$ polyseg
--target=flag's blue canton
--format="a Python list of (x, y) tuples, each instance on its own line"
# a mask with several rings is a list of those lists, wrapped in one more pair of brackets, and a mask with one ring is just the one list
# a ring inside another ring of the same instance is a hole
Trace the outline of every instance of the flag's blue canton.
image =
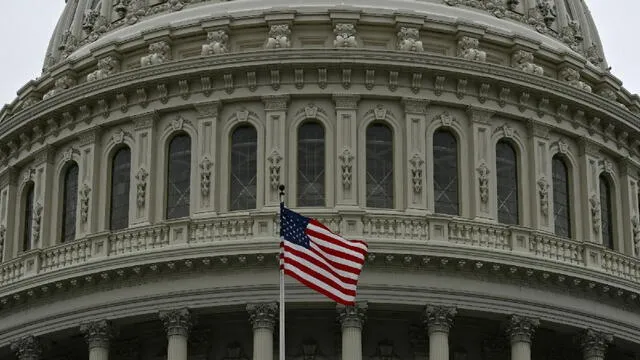
[(300, 215), (282, 206), (281, 207), (281, 226), (280, 235), (283, 239), (304, 247), (309, 249), (310, 245), (310, 240), (305, 232), (310, 219)]

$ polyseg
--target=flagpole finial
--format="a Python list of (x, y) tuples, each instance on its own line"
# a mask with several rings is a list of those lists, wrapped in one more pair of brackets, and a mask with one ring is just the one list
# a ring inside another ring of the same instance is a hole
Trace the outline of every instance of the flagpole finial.
[(285, 186), (286, 185), (280, 184), (278, 188), (279, 190), (280, 201), (282, 202), (284, 201), (285, 191)]

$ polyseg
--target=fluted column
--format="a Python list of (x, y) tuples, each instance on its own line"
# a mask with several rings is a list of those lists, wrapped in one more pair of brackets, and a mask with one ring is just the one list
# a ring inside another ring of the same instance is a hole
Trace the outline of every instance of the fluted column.
[(167, 356), (167, 360), (187, 360), (188, 356), (188, 335), (192, 325), (190, 310), (183, 308), (183, 309), (164, 311), (159, 311), (159, 318), (163, 323), (168, 336)]
[(42, 351), (40, 343), (38, 339), (33, 336), (26, 336), (15, 341), (11, 343), (11, 348), (15, 353), (18, 360), (37, 360), (41, 359), (41, 355)]
[(449, 360), (449, 343), (448, 338), (450, 329), (453, 324), (454, 317), (457, 313), (457, 309), (454, 307), (438, 306), (427, 306), (425, 309), (425, 322), (427, 326), (429, 341), (429, 360)]
[(346, 306), (338, 305), (337, 309), (338, 313), (338, 320), (340, 321), (342, 333), (342, 360), (362, 360), (362, 328), (366, 317), (366, 313), (368, 306), (364, 301), (363, 303), (359, 303), (354, 306)]
[(108, 360), (109, 356), (109, 348), (112, 331), (110, 323), (106, 320), (93, 321), (95, 322), (84, 323), (80, 325), (80, 330), (83, 334), (88, 345), (89, 351), (89, 360)]
[(581, 334), (580, 339), (580, 345), (583, 352), (583, 356), (584, 360), (604, 360), (606, 351), (608, 344), (613, 341), (612, 335), (599, 332), (592, 329), (587, 329)]
[(249, 314), (249, 319), (253, 327), (253, 360), (273, 360), (273, 337), (276, 320), (277, 319), (278, 305), (275, 303), (252, 304), (248, 304), (246, 308)]
[(531, 343), (535, 330), (539, 325), (539, 320), (516, 315), (512, 315), (507, 328), (507, 332), (510, 338), (511, 346), (511, 360), (531, 360)]

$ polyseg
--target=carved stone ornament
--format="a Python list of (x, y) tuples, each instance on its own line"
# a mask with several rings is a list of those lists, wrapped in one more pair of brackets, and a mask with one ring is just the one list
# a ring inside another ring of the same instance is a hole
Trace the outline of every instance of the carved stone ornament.
[(434, 118), (434, 121), (438, 121), (445, 127), (451, 127), (456, 119), (447, 111), (446, 111)]
[(480, 198), (483, 204), (487, 204), (489, 199), (489, 186), (488, 184), (490, 171), (486, 163), (482, 162), (477, 169), (479, 182), (479, 186)]
[(355, 48), (358, 46), (356, 38), (356, 29), (354, 24), (346, 23), (337, 23), (334, 28), (334, 32), (335, 38), (333, 43), (335, 48)]
[(414, 193), (419, 194), (422, 192), (423, 174), (422, 168), (424, 161), (419, 153), (415, 153), (409, 161), (411, 166), (410, 170), (411, 174), (413, 189)]
[(560, 33), (560, 39), (565, 43), (571, 47), (575, 51), (579, 51), (582, 41), (584, 40), (580, 23), (574, 20), (570, 20), (567, 26), (563, 27)]
[(114, 133), (112, 137), (112, 141), (116, 144), (122, 144), (124, 141), (127, 134), (123, 129), (119, 129), (116, 133)]
[(207, 156), (204, 156), (199, 166), (200, 167), (201, 187), (201, 194), (203, 198), (208, 197), (210, 193), (210, 189), (213, 163)]
[(283, 158), (278, 149), (273, 149), (273, 150), (267, 159), (269, 162), (269, 177), (270, 183), (272, 190), (277, 190), (280, 183), (281, 166), (281, 162)]
[(82, 223), (86, 223), (88, 219), (89, 205), (91, 189), (85, 182), (81, 188), (79, 192), (80, 204), (80, 217)]
[(38, 242), (40, 238), (40, 234), (42, 217), (43, 206), (39, 201), (34, 204), (34, 209), (33, 207), (34, 214), (32, 222), (32, 238), (34, 243)]
[(249, 314), (249, 320), (252, 325), (254, 330), (259, 329), (266, 329), (273, 330), (276, 322), (278, 309), (278, 304), (274, 302), (272, 303), (250, 304), (246, 305), (246, 309)]
[(111, 75), (117, 73), (120, 63), (114, 56), (108, 56), (103, 58), (98, 61), (97, 70), (94, 71), (87, 75), (87, 82), (90, 82), (104, 79)]
[(169, 337), (177, 335), (178, 336), (187, 336), (192, 326), (192, 317), (190, 311), (186, 307), (181, 309), (173, 310), (167, 310), (159, 311), (158, 315), (163, 324), (168, 336)]
[(84, 336), (87, 343), (89, 347), (89, 349), (98, 348), (108, 349), (109, 347), (110, 340), (113, 334), (111, 326), (108, 320), (99, 320), (97, 321), (82, 323), (80, 326), (80, 331)]
[(587, 60), (596, 66), (600, 66), (603, 64), (604, 60), (603, 56), (601, 55), (600, 51), (596, 45), (592, 43), (592, 46), (586, 49), (585, 53)]
[(542, 176), (537, 182), (540, 205), (541, 212), (544, 217), (548, 217), (549, 213), (549, 189), (550, 185), (546, 177)]
[(202, 46), (201, 55), (204, 56), (217, 55), (226, 54), (228, 51), (228, 43), (229, 37), (226, 30), (220, 29), (220, 30), (208, 32), (207, 37), (207, 43)]
[(603, 97), (614, 102), (617, 101), (617, 96), (618, 98), (616, 91), (610, 88), (606, 87), (601, 89), (597, 92), (598, 95)]
[(604, 359), (607, 347), (613, 340), (613, 336), (609, 334), (605, 334), (592, 329), (588, 329), (580, 335), (579, 341), (580, 345), (583, 351), (583, 357), (586, 359)]
[(65, 75), (55, 80), (54, 88), (50, 90), (43, 96), (43, 100), (52, 97), (61, 93), (67, 90), (76, 85), (76, 81), (69, 75)]
[(80, 155), (80, 151), (77, 148), (71, 147), (67, 149), (62, 153), (63, 162), (67, 162), (72, 160), (74, 155)]
[(398, 49), (402, 51), (417, 52), (423, 52), (424, 50), (422, 41), (420, 40), (420, 36), (419, 29), (415, 28), (405, 27), (401, 27), (399, 32), (397, 33), (398, 41)]
[(464, 36), (459, 39), (457, 49), (457, 56), (466, 60), (485, 62), (486, 60), (486, 52), (479, 50), (479, 40), (477, 39), (466, 36)]
[(143, 67), (162, 64), (167, 62), (171, 60), (171, 48), (168, 42), (164, 41), (159, 41), (150, 44), (148, 50), (149, 55), (143, 56), (140, 60), (142, 68)]
[(568, 154), (569, 148), (568, 144), (561, 139), (556, 142), (557, 149), (558, 147), (558, 152), (562, 154)]
[(11, 349), (16, 355), (19, 360), (28, 360), (39, 359), (42, 353), (42, 348), (40, 343), (38, 339), (33, 336), (26, 336), (12, 342), (11, 345)]
[(540, 324), (539, 320), (522, 316), (516, 315), (512, 315), (509, 320), (507, 327), (507, 333), (510, 338), (512, 343), (522, 342), (531, 343), (532, 338), (534, 334), (535, 330)]
[(376, 120), (382, 120), (386, 119), (387, 115), (387, 110), (383, 105), (379, 104), (373, 109), (373, 113)]
[(453, 324), (453, 320), (457, 313), (457, 309), (455, 307), (437, 306), (432, 306), (430, 305), (425, 308), (424, 315), (424, 321), (427, 326), (429, 334), (436, 332), (441, 332), (448, 333), (450, 329)]
[(566, 67), (560, 71), (559, 76), (560, 81), (565, 82), (574, 87), (586, 92), (591, 93), (593, 88), (580, 80), (580, 73), (575, 69)]
[(352, 153), (350, 148), (345, 147), (342, 152), (338, 157), (340, 161), (341, 169), (341, 174), (342, 182), (344, 189), (350, 189), (352, 182), (352, 178), (353, 162), (354, 156)]
[[(640, 257), (640, 219), (639, 215), (637, 215), (632, 218), (632, 227), (633, 239), (634, 243), (635, 255), (636, 257)], [(1, 232), (1, 227), (0, 230)]]
[(308, 104), (304, 109), (305, 117), (309, 119), (315, 119), (317, 116), (318, 111), (318, 107), (314, 104)]
[(183, 117), (179, 116), (177, 117), (171, 121), (171, 127), (174, 131), (181, 130), (182, 130), (184, 126), (185, 120)]
[(290, 36), (291, 32), (290, 28), (288, 24), (279, 24), (277, 25), (271, 25), (269, 32), (269, 36), (265, 44), (265, 49), (291, 48)]
[(136, 203), (139, 208), (144, 208), (146, 201), (146, 193), (148, 173), (147, 170), (141, 167), (138, 171), (135, 176), (136, 180)]
[(366, 312), (368, 308), (368, 303), (359, 303), (354, 306), (350, 306), (338, 305), (337, 310), (338, 313), (337, 318), (341, 325), (342, 329), (349, 328), (355, 328), (362, 329), (363, 324), (366, 319)]
[(542, 67), (534, 63), (534, 57), (533, 53), (522, 50), (517, 50), (512, 56), (512, 66), (526, 73), (542, 76), (545, 73)]
[(601, 223), (601, 211), (600, 200), (597, 194), (593, 193), (589, 199), (591, 216), (592, 218), (592, 226), (593, 230), (596, 234), (600, 233)]

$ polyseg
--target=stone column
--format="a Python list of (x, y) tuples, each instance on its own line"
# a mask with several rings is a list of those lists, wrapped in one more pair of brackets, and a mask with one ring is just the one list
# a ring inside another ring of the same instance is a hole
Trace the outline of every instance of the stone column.
[[(533, 182), (530, 187), (531, 205), (531, 226), (537, 229), (554, 233), (553, 214), (552, 173), (552, 169), (551, 158), (549, 152), (549, 129), (545, 126), (533, 122), (533, 119), (528, 125), (530, 149), (529, 158), (530, 165), (527, 169), (531, 172), (530, 178)], [(523, 219), (528, 223), (529, 219)]]
[(356, 160), (357, 146), (357, 113), (359, 97), (358, 96), (343, 94), (337, 94), (332, 97), (335, 103), (337, 128), (336, 129), (336, 151), (337, 157), (335, 170), (337, 175), (335, 187), (336, 191), (336, 205), (339, 207), (351, 206), (349, 207), (357, 207), (358, 182), (357, 177), (358, 165)]
[(80, 331), (84, 336), (89, 348), (89, 360), (108, 360), (109, 356), (109, 350), (110, 340), (112, 336), (111, 325), (107, 320), (99, 320), (99, 321), (84, 323), (80, 325)]
[(194, 213), (206, 213), (210, 215), (215, 213), (216, 209), (215, 205), (217, 200), (221, 195), (213, 191), (216, 189), (216, 158), (217, 136), (218, 118), (220, 107), (219, 101), (195, 104), (194, 106), (198, 114), (196, 122), (199, 135), (196, 158), (198, 165), (198, 176), (193, 177), (197, 185), (192, 187), (200, 191), (195, 191), (197, 200)]
[[(163, 208), (158, 209), (162, 204), (162, 200), (158, 205), (158, 198), (152, 196), (159, 181), (164, 181), (166, 174), (158, 174), (161, 172), (156, 171), (156, 162), (157, 158), (154, 155), (157, 148), (156, 143), (155, 125), (158, 119), (158, 114), (154, 111), (131, 117), (134, 124), (134, 144), (131, 150), (131, 170), (133, 186), (131, 186), (129, 194), (129, 224), (132, 226), (142, 226), (152, 224), (155, 216), (163, 216)], [(156, 208), (160, 213), (156, 214)]]
[(100, 148), (98, 142), (98, 130), (90, 130), (80, 134), (78, 138), (80, 155), (79, 154), (78, 201), (76, 223), (76, 239), (77, 239), (97, 231), (98, 212), (99, 200), (98, 192), (100, 188), (105, 182), (101, 180), (97, 174), (100, 168)]
[[(283, 182), (286, 177), (286, 156), (285, 152), (286, 126), (287, 108), (289, 100), (289, 96), (268, 96), (262, 98), (265, 109), (266, 128), (265, 129), (265, 149), (266, 153), (265, 162), (265, 167), (268, 179), (264, 182), (265, 206), (278, 206), (280, 202), (278, 186)], [(295, 198), (295, 194), (291, 195)]]
[(249, 319), (253, 328), (253, 360), (273, 360), (274, 350), (273, 351), (274, 331), (275, 325), (277, 318), (278, 308), (278, 304), (274, 302), (275, 303), (252, 304), (248, 304), (246, 308), (249, 314)]
[(427, 306), (425, 309), (425, 322), (427, 326), (429, 341), (429, 360), (449, 360), (449, 343), (448, 338), (450, 329), (453, 324), (454, 317), (457, 313), (457, 309), (454, 307), (436, 306)]
[(354, 306), (348, 306), (338, 305), (337, 309), (338, 313), (338, 320), (340, 321), (342, 333), (342, 360), (362, 360), (362, 330), (364, 322), (366, 318), (366, 313), (368, 306), (366, 302), (361, 303), (358, 303)]
[(511, 345), (511, 360), (531, 360), (531, 343), (535, 330), (539, 325), (539, 320), (516, 315), (512, 315), (509, 320), (507, 331), (508, 336), (509, 334)]
[(604, 360), (606, 351), (608, 344), (613, 341), (612, 335), (599, 332), (592, 329), (586, 329), (580, 336), (579, 341), (583, 352), (583, 356), (584, 360)]
[(42, 351), (40, 343), (38, 339), (33, 336), (26, 336), (15, 341), (11, 343), (11, 350), (14, 351), (18, 360), (40, 360)]
[(622, 222), (621, 232), (623, 236), (619, 236), (624, 242), (620, 250), (630, 256), (640, 257), (640, 207), (638, 203), (639, 200), (638, 195), (640, 191), (640, 184), (638, 178), (633, 175), (638, 173), (633, 164), (628, 159), (624, 159), (619, 163), (620, 175), (620, 191)]
[(433, 211), (433, 187), (428, 185), (431, 181), (427, 181), (426, 161), (425, 157), (426, 153), (426, 141), (425, 137), (426, 125), (426, 110), (429, 102), (423, 99), (403, 98), (403, 102), (405, 110), (406, 136), (407, 141), (406, 145), (408, 166), (410, 176), (406, 177), (407, 198), (406, 201), (408, 209), (416, 210), (424, 212), (427, 208), (427, 200), (429, 197), (429, 209)]
[(7, 167), (0, 177), (0, 262), (7, 261), (13, 258), (13, 250), (17, 247), (15, 239), (15, 226), (11, 225), (15, 223), (16, 208), (9, 205), (14, 204), (18, 204), (17, 195), (17, 177), (18, 173), (14, 167)]
[(592, 143), (588, 138), (581, 138), (579, 142), (580, 150), (580, 158), (578, 166), (580, 173), (581, 193), (576, 202), (575, 206), (579, 206), (582, 210), (583, 237), (585, 241), (602, 244), (601, 231), (601, 225), (599, 179), (599, 163), (600, 157), (597, 144)]
[(167, 333), (168, 340), (167, 353), (167, 360), (188, 360), (188, 335), (192, 326), (191, 315), (190, 311), (186, 308), (181, 309), (162, 311), (159, 312), (159, 317), (163, 324)]
[(497, 220), (497, 215), (496, 196), (495, 192), (496, 184), (492, 184), (490, 179), (495, 179), (495, 149), (491, 141), (491, 133), (492, 135), (490, 120), (495, 113), (470, 107), (467, 110), (470, 121), (471, 133), (471, 140), (469, 146), (469, 156), (471, 168), (469, 170), (472, 179), (471, 194), (471, 217), (475, 219), (492, 219)]

